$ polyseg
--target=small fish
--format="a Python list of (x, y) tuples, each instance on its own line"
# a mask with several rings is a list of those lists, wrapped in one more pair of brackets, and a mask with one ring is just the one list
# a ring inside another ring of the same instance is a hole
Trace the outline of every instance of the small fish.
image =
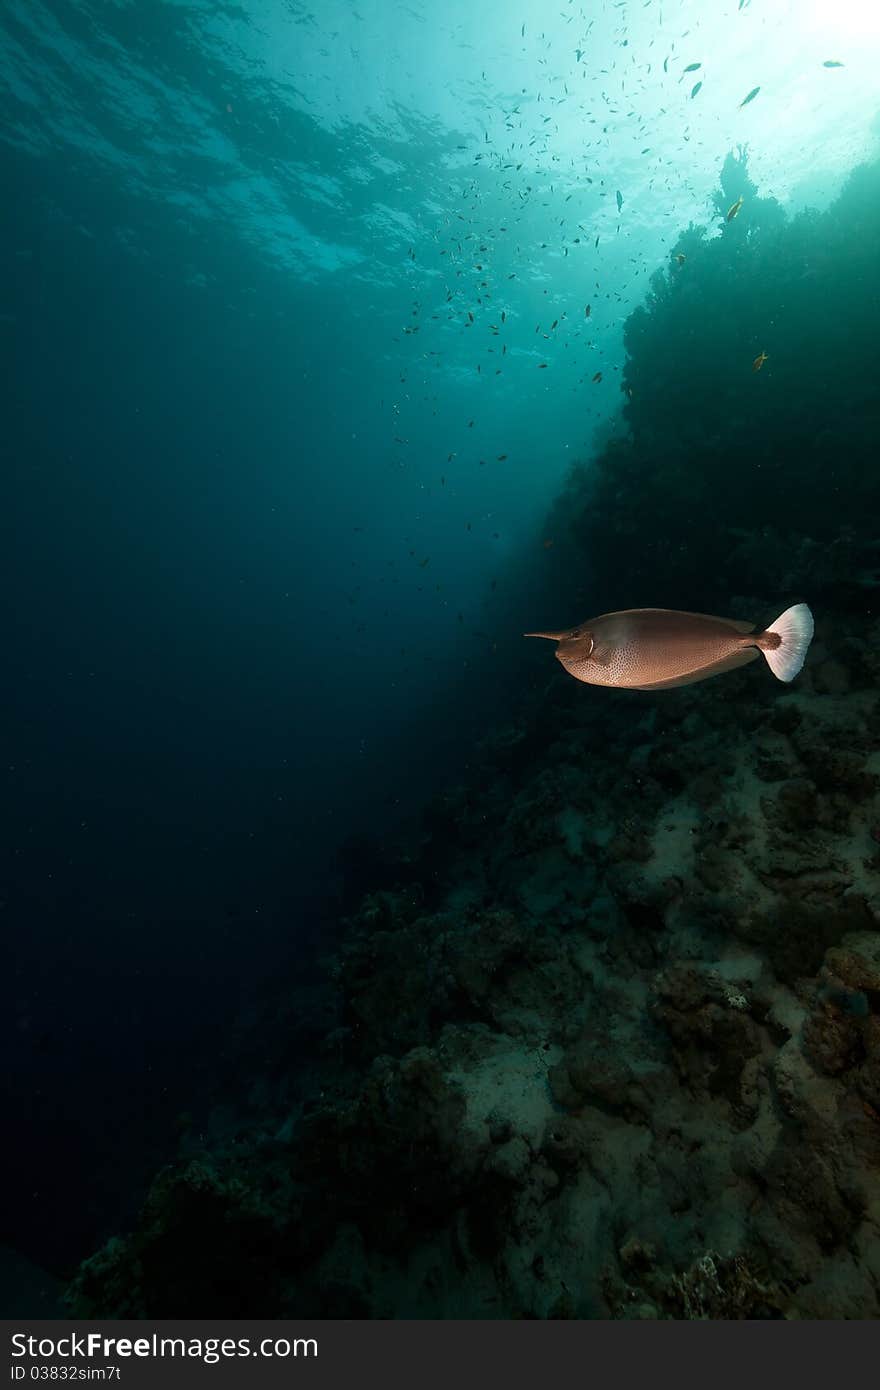
[(663, 609), (635, 609), (604, 614), (567, 631), (528, 633), (524, 636), (546, 638), (557, 642), (556, 657), (573, 678), (592, 685), (642, 690), (669, 689), (701, 681), (750, 662), (763, 653), (774, 675), (783, 682), (791, 682), (801, 670), (814, 632), (813, 614), (804, 602), (787, 608), (768, 629), (756, 632), (754, 624), (701, 614)]
[(845, 66), (842, 62), (834, 60), (825, 60), (822, 65), (826, 68), (839, 68)]
[(695, 62), (690, 64), (684, 68), (683, 73), (685, 74), (699, 70), (701, 67), (701, 62)]
[(763, 351), (753, 360), (752, 367), (753, 372), (759, 372), (768, 358), (768, 354)]
[(743, 195), (740, 195), (736, 202), (729, 208), (726, 215), (726, 219), (728, 223), (732, 222), (737, 216), (743, 204)]
[(504, 453), (497, 456), (496, 461), (505, 461), (508, 456), (506, 453)]
[(539, 368), (537, 369), (546, 369), (548, 365), (545, 361), (544, 363), (539, 364)]
[(691, 99), (695, 98), (701, 89), (702, 85), (702, 81), (698, 81), (694, 86), (691, 91)]
[(597, 371), (594, 375), (592, 379), (592, 383), (597, 383), (601, 382), (602, 378), (602, 371)]
[(740, 109), (751, 102), (757, 96), (761, 89), (758, 85), (750, 91), (750, 92), (739, 105)]
[(622, 209), (623, 203), (623, 199), (620, 190), (617, 190), (616, 195), (616, 199), (618, 211), (619, 213)]
[(686, 256), (682, 253), (676, 254), (675, 259), (678, 265), (681, 266), (686, 262)]
[(588, 304), (585, 308), (585, 318), (589, 318), (591, 313), (591, 304)]

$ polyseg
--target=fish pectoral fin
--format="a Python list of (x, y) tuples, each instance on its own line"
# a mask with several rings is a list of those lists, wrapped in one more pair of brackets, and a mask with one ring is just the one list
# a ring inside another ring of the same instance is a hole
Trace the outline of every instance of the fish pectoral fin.
[(645, 691), (678, 687), (697, 682), (725, 672), (736, 669), (756, 659), (761, 653), (756, 646), (746, 646), (722, 659), (681, 676), (639, 686), (634, 688)]
[(614, 654), (615, 649), (611, 643), (594, 642), (592, 650), (590, 653), (590, 660), (601, 666), (608, 666)]

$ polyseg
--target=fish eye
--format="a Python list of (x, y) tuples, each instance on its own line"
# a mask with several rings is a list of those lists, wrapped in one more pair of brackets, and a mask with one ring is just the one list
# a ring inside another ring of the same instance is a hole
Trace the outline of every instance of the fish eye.
[(581, 637), (582, 633), (581, 628), (576, 628), (569, 633), (569, 639), (576, 639)]

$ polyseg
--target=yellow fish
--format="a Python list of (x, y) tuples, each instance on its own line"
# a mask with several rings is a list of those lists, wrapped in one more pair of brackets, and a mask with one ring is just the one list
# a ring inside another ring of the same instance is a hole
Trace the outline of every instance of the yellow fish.
[(741, 194), (736, 202), (729, 208), (726, 215), (726, 219), (729, 224), (738, 214), (743, 203), (743, 197)]
[(768, 358), (768, 354), (763, 351), (753, 360), (752, 367), (753, 372), (760, 371), (764, 363)]

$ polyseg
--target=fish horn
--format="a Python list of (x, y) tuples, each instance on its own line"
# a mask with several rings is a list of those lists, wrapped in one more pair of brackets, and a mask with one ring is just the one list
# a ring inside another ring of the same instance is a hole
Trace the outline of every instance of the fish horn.
[(560, 641), (567, 636), (570, 629), (566, 629), (558, 632), (531, 632), (522, 635), (526, 637), (531, 637), (544, 638), (556, 641)]

